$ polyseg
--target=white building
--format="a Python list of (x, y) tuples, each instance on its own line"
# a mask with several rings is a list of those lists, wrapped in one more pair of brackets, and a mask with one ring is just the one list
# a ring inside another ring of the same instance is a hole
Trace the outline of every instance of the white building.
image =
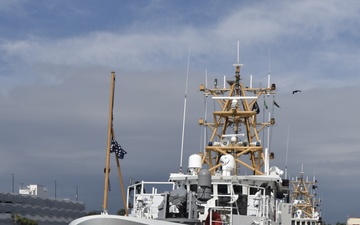
[(360, 225), (360, 218), (348, 218), (347, 221), (347, 225)]
[(29, 185), (28, 184), (27, 188), (19, 188), (19, 194), (24, 194), (35, 195), (41, 197), (48, 197), (48, 193), (47, 188), (41, 185), (33, 184)]
[(48, 197), (47, 188), (41, 185), (29, 185), (25, 188), (19, 188), (19, 194), (9, 193), (0, 193), (0, 225), (14, 225), (16, 216), (18, 216), (38, 222), (38, 225), (67, 225), (75, 219), (80, 217), (85, 216), (85, 204), (82, 202), (74, 201), (69, 199), (51, 198)]

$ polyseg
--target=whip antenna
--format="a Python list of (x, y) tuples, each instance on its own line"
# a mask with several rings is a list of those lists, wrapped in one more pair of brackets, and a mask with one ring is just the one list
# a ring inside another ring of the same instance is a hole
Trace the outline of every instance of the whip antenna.
[(288, 155), (289, 141), (290, 125), (288, 125), (287, 141), (286, 154), (285, 169), (285, 179), (287, 179), (287, 173), (288, 159)]
[(179, 171), (181, 174), (182, 170), (183, 152), (184, 144), (184, 134), (185, 128), (186, 114), (187, 98), (188, 80), (189, 71), (190, 55), (190, 47), (189, 49), (188, 58), (187, 69), (186, 80), (185, 91), (184, 106), (183, 117), (182, 134), (181, 144), (180, 161), (180, 171)]

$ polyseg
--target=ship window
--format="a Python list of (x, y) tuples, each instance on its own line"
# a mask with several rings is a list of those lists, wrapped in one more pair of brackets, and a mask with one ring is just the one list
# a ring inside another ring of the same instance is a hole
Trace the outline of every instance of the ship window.
[(255, 195), (258, 190), (257, 188), (251, 187), (250, 188), (250, 195)]
[(229, 193), (228, 192), (227, 185), (218, 185), (218, 193), (225, 194)]
[(191, 184), (190, 187), (190, 191), (195, 192), (197, 191), (197, 184)]
[(236, 194), (241, 194), (242, 192), (242, 186), (236, 185), (233, 186), (234, 192)]

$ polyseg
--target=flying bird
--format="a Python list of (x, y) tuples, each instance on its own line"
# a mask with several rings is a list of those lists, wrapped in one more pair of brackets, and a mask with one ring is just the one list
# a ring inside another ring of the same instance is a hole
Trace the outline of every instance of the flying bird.
[(301, 92), (301, 90), (295, 90), (291, 93), (294, 94), (298, 92)]

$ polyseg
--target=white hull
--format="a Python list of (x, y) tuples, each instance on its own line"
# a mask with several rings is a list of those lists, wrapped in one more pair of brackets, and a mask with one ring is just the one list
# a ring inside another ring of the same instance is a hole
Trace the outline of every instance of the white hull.
[(138, 218), (134, 217), (130, 217), (115, 215), (101, 214), (103, 215), (96, 215), (86, 216), (75, 220), (70, 223), (69, 225), (179, 225), (179, 223), (176, 223), (165, 221), (150, 219)]

